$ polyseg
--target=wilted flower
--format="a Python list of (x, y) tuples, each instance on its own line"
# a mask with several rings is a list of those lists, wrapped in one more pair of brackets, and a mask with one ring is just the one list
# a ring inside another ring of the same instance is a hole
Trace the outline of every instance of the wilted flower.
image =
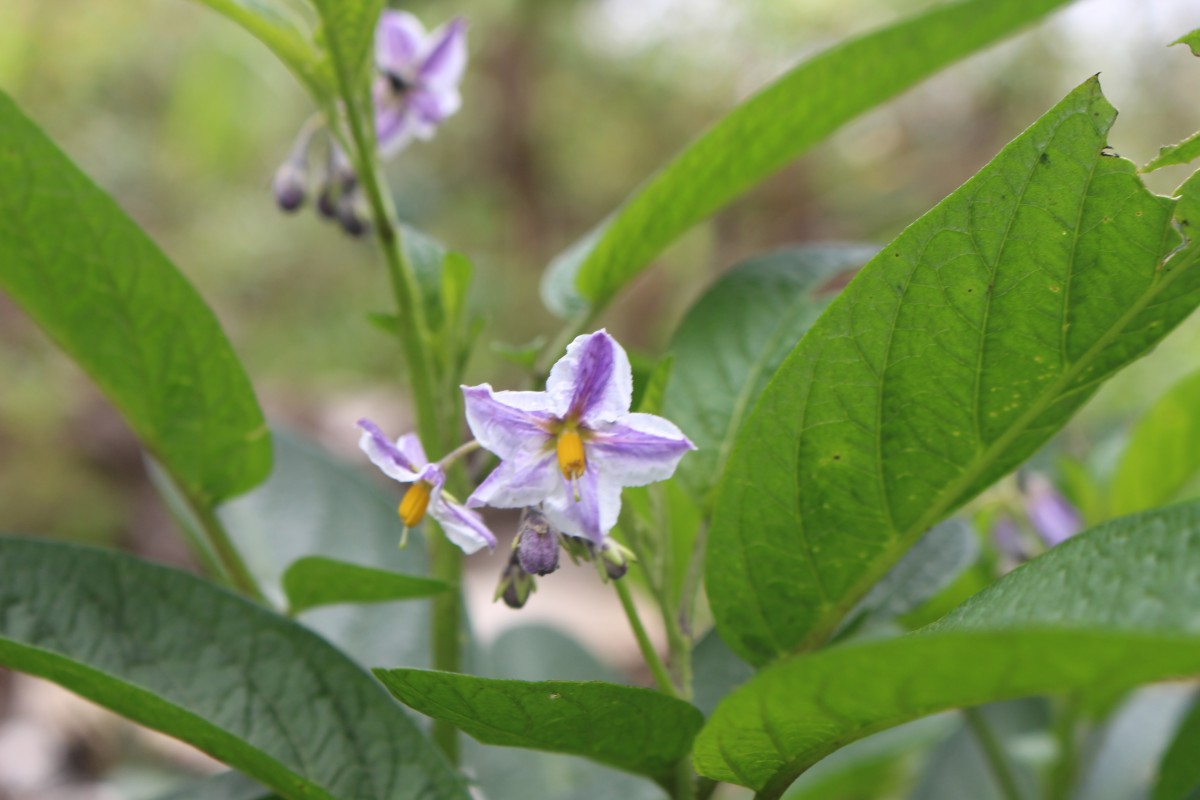
[(568, 535), (586, 537), (599, 547), (618, 520), (621, 487), (643, 485), (671, 477), (682, 455), (695, 447), (673, 423), (654, 415), (630, 412), (633, 378), (627, 354), (604, 330), (577, 337), (550, 372), (545, 392), (494, 391), (489, 384), (464, 388), (467, 421), (479, 444), (500, 457), (501, 463), (468, 499), (467, 505), (512, 508), (540, 505), (551, 525)]
[(529, 597), (536, 589), (536, 584), (534, 578), (524, 570), (520, 563), (518, 551), (514, 550), (501, 575), (493, 600), (503, 599), (506, 605), (514, 609), (522, 608), (526, 603)]
[(461, 102), (458, 86), (464, 72), (467, 60), (465, 20), (458, 18), (428, 34), (418, 19), (407, 11), (383, 11), (375, 35), (375, 60), (379, 74), (372, 87), (376, 136), (381, 153), (386, 157), (401, 149), (414, 138), (431, 139), (439, 124), (459, 109)]
[(437, 521), (449, 539), (466, 553), (471, 554), (485, 546), (494, 548), (496, 540), (479, 515), (455, 501), (443, 489), (446, 478), (444, 469), (440, 464), (428, 462), (418, 437), (412, 433), (402, 436), (393, 444), (372, 421), (364, 419), (357, 422), (362, 431), (359, 446), (372, 462), (391, 478), (409, 486), (397, 510), (406, 529), (417, 526), (427, 513)]
[(1050, 482), (1040, 475), (1031, 475), (1024, 486), (1025, 500), (1025, 509), (1032, 527), (1048, 547), (1054, 547), (1079, 532), (1083, 527), (1083, 521), (1079, 512)]

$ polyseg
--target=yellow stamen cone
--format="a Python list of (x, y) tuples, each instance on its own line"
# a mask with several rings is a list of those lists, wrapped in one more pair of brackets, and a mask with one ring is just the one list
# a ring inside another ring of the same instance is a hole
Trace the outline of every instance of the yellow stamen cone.
[(399, 516), (406, 528), (413, 528), (423, 519), (429, 503), (432, 488), (431, 484), (425, 481), (417, 481), (411, 485), (400, 502), (398, 509)]
[(559, 465), (563, 475), (568, 481), (575, 481), (584, 475), (586, 464), (582, 439), (576, 430), (565, 430), (557, 436), (557, 456)]

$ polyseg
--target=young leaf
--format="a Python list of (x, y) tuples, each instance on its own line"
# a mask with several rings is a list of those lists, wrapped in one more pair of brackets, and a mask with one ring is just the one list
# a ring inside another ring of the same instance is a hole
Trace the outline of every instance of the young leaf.
[(103, 388), (151, 453), (176, 478), (192, 501), (206, 505), (242, 492), (262, 481), (270, 469), (271, 442), (248, 378), (208, 306), (159, 249), (117, 205), (74, 166), (8, 98), (0, 92), (0, 215), (0, 286)]
[(1177, 728), (1172, 742), (1159, 765), (1157, 780), (1150, 800), (1192, 800), (1200, 796), (1200, 761), (1196, 757), (1200, 750), (1200, 698), (1192, 706)]
[(1140, 170), (1144, 173), (1149, 173), (1166, 166), (1186, 164), (1200, 157), (1200, 131), (1178, 143), (1161, 147), (1159, 154)]
[(1177, 497), (1200, 473), (1200, 372), (1195, 372), (1179, 381), (1152, 406), (1137, 424), (1121, 457), (1109, 493), (1112, 516), (1118, 516), (1159, 506)]
[(1171, 44), (1186, 44), (1191, 50), (1193, 55), (1200, 56), (1200, 29), (1196, 29), (1181, 37)]
[(468, 798), (465, 786), (405, 713), (369, 675), (332, 646), (303, 627), (184, 572), (155, 565), (119, 553), (50, 542), (0, 537), (0, 665), (47, 678), (139, 723), (184, 740), (289, 798), (387, 800)]
[(602, 306), (680, 234), (728, 203), (849, 120), (896, 95), (954, 61), (991, 44), (1069, 1), (1065, 0), (959, 0), (925, 11), (891, 26), (851, 40), (806, 61), (728, 114), (639, 188), (609, 218), (549, 265), (541, 291), (548, 308), (561, 315)]
[(428, 597), (450, 589), (448, 584), (438, 580), (402, 574), (318, 556), (310, 556), (294, 561), (283, 575), (283, 587), (288, 599), (289, 613), (294, 614), (319, 606), (350, 603), (372, 603)]
[[(1195, 243), (1165, 260), (1179, 243), (1172, 216), (1176, 201), (1147, 192), (1129, 161), (1107, 155), (1104, 138), (1116, 114), (1091, 78), (1027, 130), (984, 169), (904, 232), (869, 263), (831, 305), (779, 369), (740, 432), (720, 488), (708, 550), (707, 588), (718, 628), (732, 648), (756, 663), (821, 643), (844, 615), (926, 530), (1033, 453), (1116, 371), (1148, 351), (1200, 303), (1200, 274)], [(1197, 193), (1193, 180), (1178, 201), (1178, 222), (1186, 231)]]
[(322, 104), (330, 100), (334, 93), (334, 79), (327, 62), (321, 56), (309, 34), (303, 30), (284, 6), (259, 0), (196, 0), (230, 19), (267, 46), (296, 76), (306, 87), (317, 101)]
[(906, 636), (846, 645), (792, 658), (765, 669), (721, 703), (697, 738), (694, 758), (701, 774), (754, 788), (762, 800), (778, 797), (797, 775), (835, 749), (864, 735), (940, 710), (1057, 691), (1110, 693), (1141, 682), (1200, 674), (1200, 618), (1194, 612), (1200, 601), (1200, 502), (1116, 520), (1069, 540), (988, 587), (938, 623)]
[(518, 747), (581, 755), (621, 769), (659, 779), (670, 778), (677, 762), (689, 753), (692, 741), (703, 722), (703, 715), (692, 705), (652, 690), (599, 682), (540, 681), (536, 682), (490, 679), (451, 673), (404, 669), (375, 669), (375, 675), (401, 702), (435, 719), (448, 720), (484, 744)]
[(699, 449), (680, 462), (677, 474), (696, 500), (706, 503), (727, 460), (737, 432), (775, 370), (824, 308), (849, 277), (849, 271), (862, 266), (879, 248), (867, 245), (824, 245), (800, 247), (754, 258), (737, 266), (715, 283), (687, 313), (673, 337), (670, 349), (676, 362), (666, 386), (661, 414), (678, 424)]

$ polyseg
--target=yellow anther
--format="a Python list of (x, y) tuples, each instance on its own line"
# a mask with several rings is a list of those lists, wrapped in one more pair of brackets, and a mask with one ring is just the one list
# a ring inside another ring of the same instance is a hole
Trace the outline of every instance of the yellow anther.
[(558, 462), (563, 475), (568, 481), (575, 481), (584, 475), (586, 464), (582, 439), (576, 430), (568, 429), (560, 433), (557, 438), (557, 452)]
[(406, 528), (413, 528), (422, 520), (426, 512), (430, 499), (432, 485), (425, 481), (417, 481), (411, 485), (400, 502), (398, 509), (399, 516)]

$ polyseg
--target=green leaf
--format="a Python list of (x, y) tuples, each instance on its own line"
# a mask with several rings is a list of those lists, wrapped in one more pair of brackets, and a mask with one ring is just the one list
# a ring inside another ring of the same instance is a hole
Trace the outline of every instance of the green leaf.
[(1200, 473), (1200, 372), (1195, 372), (1179, 381), (1150, 408), (1135, 427), (1119, 462), (1109, 493), (1112, 516), (1118, 516), (1159, 506), (1177, 497)]
[(541, 290), (547, 306), (560, 315), (602, 306), (680, 234), (728, 203), (849, 120), (896, 95), (949, 64), (1008, 35), (1068, 1), (1064, 0), (966, 0), (948, 3), (844, 43), (801, 64), (724, 117), (639, 188), (608, 219), (551, 263)]
[(202, 779), (190, 781), (179, 789), (160, 796), (155, 800), (279, 800), (279, 796), (270, 791), (236, 771), (229, 771)]
[(0, 664), (51, 680), (137, 722), (184, 740), (290, 798), (334, 799), (468, 798), (464, 785), (404, 712), (368, 674), (337, 650), (301, 626), (187, 573), (147, 563), (123, 554), (43, 541), (0, 537)]
[(1200, 602), (1200, 506), (1197, 502), (1113, 521), (1069, 540), (988, 587), (936, 624), (898, 638), (850, 644), (788, 659), (764, 670), (721, 703), (696, 741), (695, 761), (702, 774), (755, 788), (763, 799), (778, 797), (797, 775), (837, 748), (864, 735), (945, 709), (1058, 691), (1107, 694), (1139, 683), (1200, 673), (1200, 617), (1194, 612)]
[(318, 556), (310, 556), (298, 560), (289, 566), (283, 577), (283, 587), (288, 599), (289, 612), (293, 614), (319, 606), (348, 603), (371, 603), (427, 597), (446, 591), (451, 587), (442, 581), (397, 573), (386, 570), (363, 566)]
[(1200, 29), (1196, 29), (1181, 37), (1171, 44), (1186, 44), (1191, 50), (1193, 55), (1200, 56)]
[[(1179, 242), (1172, 217), (1176, 201), (1147, 192), (1129, 161), (1105, 155), (1105, 136), (1116, 114), (1092, 78), (1028, 129), (983, 170), (901, 234), (866, 266), (830, 306), (779, 369), (742, 429), (720, 487), (707, 558), (708, 593), (720, 632), (734, 650), (757, 663), (819, 644), (880, 577), (934, 524), (1030, 456), (1115, 372), (1147, 352), (1200, 303), (1200, 270), (1193, 267), (1199, 248), (1190, 246), (1164, 261)], [(1178, 204), (1179, 222), (1186, 231), (1196, 186), (1192, 181)]]
[(735, 267), (708, 289), (687, 313), (673, 337), (670, 349), (676, 363), (667, 385), (661, 413), (679, 426), (699, 448), (682, 460), (676, 474), (696, 499), (710, 505), (709, 495), (723, 471), (737, 433), (771, 376), (839, 289), (851, 270), (861, 266), (879, 250), (870, 245), (826, 245), (801, 247), (751, 259)]
[(0, 286), (100, 385), (145, 445), (182, 486), (191, 499), (205, 506), (249, 489), (264, 479), (270, 469), (270, 445), (266, 428), (249, 380), (211, 310), (160, 250), (112, 200), (75, 167), (7, 97), (0, 92), (0, 215)]
[(1161, 147), (1158, 155), (1142, 168), (1141, 172), (1148, 173), (1166, 166), (1186, 164), (1200, 157), (1200, 131), (1178, 143)]
[(317, 101), (322, 104), (331, 99), (335, 91), (334, 80), (328, 62), (323, 59), (311, 35), (286, 5), (262, 0), (195, 0), (230, 19), (267, 46), (296, 76), (306, 87)]
[(1200, 761), (1196, 756), (1200, 751), (1200, 699), (1192, 703), (1190, 710), (1180, 723), (1169, 747), (1159, 764), (1157, 780), (1150, 800), (1192, 800), (1200, 795)]
[(599, 682), (545, 681), (533, 682), (491, 679), (459, 674), (406, 669), (376, 669), (374, 674), (401, 702), (433, 718), (450, 721), (482, 743), (580, 755), (629, 771), (661, 780), (671, 776), (677, 762), (689, 752), (693, 737), (703, 722), (703, 715), (692, 705), (652, 690)]
[[(323, 556), (413, 575), (429, 574), (426, 550), (418, 532), (414, 532), (406, 549), (396, 548), (403, 530), (395, 513), (400, 494), (399, 486), (386, 492), (364, 458), (359, 470), (336, 461), (317, 446), (284, 432), (275, 432), (275, 469), (268, 481), (254, 491), (221, 507), (219, 515), (265, 594), (280, 605), (284, 604), (283, 578), (286, 566), (306, 556)], [(299, 619), (364, 664), (386, 662), (417, 666), (429, 665), (429, 601), (411, 600), (402, 602), (318, 608), (302, 613)], [(345, 433), (348, 441), (357, 441), (357, 430), (349, 423)]]
[(343, 87), (358, 87), (362, 75), (367, 66), (372, 46), (375, 28), (385, 4), (385, 0), (312, 0), (321, 20), (320, 38), (328, 49), (336, 70), (342, 76), (340, 82)]

